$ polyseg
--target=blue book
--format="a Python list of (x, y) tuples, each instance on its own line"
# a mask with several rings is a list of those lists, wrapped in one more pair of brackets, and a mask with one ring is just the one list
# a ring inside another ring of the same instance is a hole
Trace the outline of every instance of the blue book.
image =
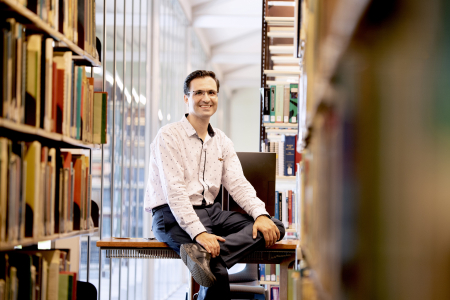
[(260, 270), (260, 281), (265, 281), (265, 264), (259, 264)]
[(282, 140), (284, 143), (284, 175), (287, 176), (295, 176), (295, 136), (288, 136), (284, 135), (282, 136)]
[(279, 220), (280, 219), (279, 210), (279, 192), (277, 191), (275, 191), (275, 215), (274, 217)]

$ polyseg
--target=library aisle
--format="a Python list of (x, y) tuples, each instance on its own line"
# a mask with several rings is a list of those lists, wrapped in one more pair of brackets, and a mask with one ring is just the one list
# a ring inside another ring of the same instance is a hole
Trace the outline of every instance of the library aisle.
[[(150, 144), (161, 127), (180, 120), (185, 114), (183, 81), (194, 70), (213, 70), (220, 81), (218, 110), (210, 120), (212, 126), (222, 130), (233, 142), (247, 178), (265, 183), (263, 192), (254, 184), (272, 217), (279, 219), (286, 228), (285, 242), (245, 258), (252, 263), (253, 284), (262, 292), (246, 297), (270, 300), (335, 300), (339, 299), (436, 300), (450, 299), (450, 2), (446, 0), (31, 0), (0, 0), (1, 33), (0, 58), (0, 300), (94, 299), (103, 300), (145, 299), (154, 300), (188, 299), (189, 293), (199, 291), (182, 261), (168, 249), (121, 248), (118, 252), (101, 251), (96, 242), (109, 239), (124, 242), (152, 238), (152, 214), (144, 210), (144, 195), (150, 166)], [(258, 156), (244, 152), (262, 152), (264, 170), (250, 175), (247, 162)], [(220, 193), (224, 209), (239, 209), (225, 189)], [(228, 271), (232, 279), (251, 269), (240, 263)]]

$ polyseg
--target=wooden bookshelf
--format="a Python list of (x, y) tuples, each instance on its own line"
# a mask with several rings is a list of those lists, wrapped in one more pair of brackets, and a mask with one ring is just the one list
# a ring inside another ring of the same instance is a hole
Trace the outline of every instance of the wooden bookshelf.
[(19, 20), (29, 27), (44, 32), (54, 38), (59, 44), (56, 48), (67, 48), (74, 52), (73, 53), (77, 54), (74, 59), (79, 64), (84, 64), (95, 67), (101, 66), (101, 63), (98, 58), (93, 56), (84, 50), (74, 43), (61, 33), (53, 28), (33, 12), (22, 5), (18, 3), (14, 0), (0, 0), (0, 6), (2, 10), (6, 9), (11, 11), (20, 17), (17, 19)]
[(0, 128), (6, 129), (10, 131), (14, 134), (26, 135), (24, 136), (30, 140), (35, 139), (43, 141), (57, 142), (60, 148), (81, 148), (97, 150), (102, 148), (100, 144), (91, 144), (65, 136), (61, 134), (46, 131), (40, 128), (37, 128), (29, 125), (17, 123), (8, 119), (0, 118)]
[(298, 124), (296, 123), (263, 123), (263, 126), (267, 128), (287, 128), (294, 129), (298, 127)]
[(48, 241), (52, 241), (60, 239), (70, 238), (78, 236), (87, 236), (87, 235), (91, 236), (98, 232), (100, 228), (95, 228), (87, 230), (79, 230), (66, 233), (50, 235), (51, 236), (45, 236), (37, 238), (26, 238), (20, 241), (16, 241), (11, 243), (0, 243), (0, 251), (4, 251), (13, 250), (15, 247), (20, 246), (25, 247), (38, 244), (40, 242)]

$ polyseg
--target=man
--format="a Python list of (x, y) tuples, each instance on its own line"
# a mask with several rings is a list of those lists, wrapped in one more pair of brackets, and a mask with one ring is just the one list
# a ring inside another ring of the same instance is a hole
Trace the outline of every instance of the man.
[[(152, 230), (159, 241), (166, 243), (179, 254), (194, 278), (201, 286), (198, 299), (230, 299), (230, 292), (227, 269), (230, 268), (242, 258), (258, 248), (271, 246), (285, 235), (283, 224), (278, 220), (270, 218), (262, 201), (256, 197), (256, 191), (245, 178), (239, 161), (230, 139), (220, 130), (212, 127), (209, 123), (211, 116), (216, 112), (218, 105), (219, 82), (212, 71), (196, 71), (188, 75), (184, 83), (184, 101), (188, 107), (188, 113), (178, 122), (167, 125), (161, 128), (151, 146), (150, 170), (145, 199), (145, 209), (153, 214)], [(222, 211), (220, 203), (213, 204), (222, 183), (236, 201), (249, 215), (245, 215), (237, 212)]]

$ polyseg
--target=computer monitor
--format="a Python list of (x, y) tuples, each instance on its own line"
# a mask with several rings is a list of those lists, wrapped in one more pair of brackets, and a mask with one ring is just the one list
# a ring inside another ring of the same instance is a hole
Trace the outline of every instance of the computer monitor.
[[(265, 203), (267, 212), (273, 217), (275, 214), (275, 191), (276, 169), (276, 153), (248, 152), (237, 152), (237, 155), (241, 163), (244, 175), (256, 190), (257, 197)], [(223, 209), (233, 211), (245, 212), (233, 199), (224, 188), (223, 195)]]

